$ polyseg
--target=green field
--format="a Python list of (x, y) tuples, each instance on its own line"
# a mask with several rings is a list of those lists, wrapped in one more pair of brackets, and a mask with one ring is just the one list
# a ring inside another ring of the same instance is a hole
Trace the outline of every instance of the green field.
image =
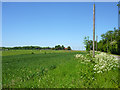
[(3, 88), (117, 88), (120, 86), (118, 78), (118, 68), (115, 68), (109, 71), (108, 71), (101, 73), (94, 73), (94, 72), (93, 68), (94, 64), (93, 62), (85, 63), (80, 62), (80, 60), (77, 60), (74, 55), (79, 54), (81, 54), (85, 56), (87, 55), (87, 52), (79, 51), (66, 51), (38, 50), (9, 50), (7, 51), (3, 51), (2, 54), (2, 82)]

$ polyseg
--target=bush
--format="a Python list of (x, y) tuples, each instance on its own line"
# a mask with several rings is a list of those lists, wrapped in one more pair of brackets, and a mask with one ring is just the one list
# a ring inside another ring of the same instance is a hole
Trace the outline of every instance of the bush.
[(33, 54), (34, 54), (34, 52), (30, 53)]
[(45, 53), (46, 55), (46, 52)]

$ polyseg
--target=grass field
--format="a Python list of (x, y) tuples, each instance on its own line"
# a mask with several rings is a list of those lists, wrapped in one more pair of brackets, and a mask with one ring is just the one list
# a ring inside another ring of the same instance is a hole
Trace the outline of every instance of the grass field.
[(83, 63), (76, 59), (75, 56), (77, 54), (81, 54), (85, 56), (87, 55), (87, 52), (77, 51), (66, 51), (38, 50), (11, 50), (7, 51), (3, 51), (2, 54), (2, 82), (3, 88), (116, 88), (120, 87), (118, 76), (118, 68), (115, 68), (109, 71), (108, 71), (101, 73), (94, 73), (93, 66), (94, 68), (94, 63), (91, 62), (87, 63)]

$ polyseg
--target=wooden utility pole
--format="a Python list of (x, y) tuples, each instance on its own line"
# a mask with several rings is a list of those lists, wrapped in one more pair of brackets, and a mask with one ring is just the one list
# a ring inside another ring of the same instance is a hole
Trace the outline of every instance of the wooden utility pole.
[(93, 57), (95, 57), (95, 3), (93, 6)]
[(96, 34), (96, 52), (97, 50), (97, 42), (98, 36)]

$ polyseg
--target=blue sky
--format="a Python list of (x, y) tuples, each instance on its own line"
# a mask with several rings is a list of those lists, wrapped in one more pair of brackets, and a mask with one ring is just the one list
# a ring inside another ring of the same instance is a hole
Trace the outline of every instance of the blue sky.
[[(21, 2), (17, 3), (10, 2), (8, 3), (4, 2), (2, 5), (2, 45), (11, 47), (12, 46), (23, 46), (27, 45), (32, 46), (30, 45), (41, 46), (48, 46), (53, 47), (58, 44), (66, 46), (70, 46), (75, 50), (80, 50), (84, 49), (84, 46), (83, 41), (85, 36), (90, 36), (90, 39), (92, 39), (93, 23), (93, 3), (91, 2), (87, 3), (89, 2), (82, 3), (84, 2), (74, 3), (65, 2), (63, 3), (57, 3), (53, 2), (49, 3), (36, 2), (38, 3), (29, 2), (25, 3)], [(118, 10), (117, 3), (112, 2), (108, 3), (109, 2), (104, 3), (100, 2), (101, 3), (95, 3), (96, 5), (96, 33), (98, 36), (100, 41), (101, 37), (99, 36), (109, 30), (113, 30), (114, 27), (118, 28)]]
[[(118, 20), (119, 20), (118, 23), (118, 27), (120, 27), (120, 15), (119, 13)], [(119, 6), (118, 10), (120, 11), (120, 6)], [(119, 3), (120, 4), (120, 0)]]

